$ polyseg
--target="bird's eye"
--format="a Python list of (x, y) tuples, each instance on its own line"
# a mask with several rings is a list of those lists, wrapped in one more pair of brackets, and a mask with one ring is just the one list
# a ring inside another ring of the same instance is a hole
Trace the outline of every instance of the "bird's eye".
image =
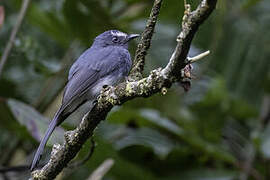
[(114, 36), (112, 39), (113, 42), (115, 43), (119, 42), (119, 41), (118, 37)]

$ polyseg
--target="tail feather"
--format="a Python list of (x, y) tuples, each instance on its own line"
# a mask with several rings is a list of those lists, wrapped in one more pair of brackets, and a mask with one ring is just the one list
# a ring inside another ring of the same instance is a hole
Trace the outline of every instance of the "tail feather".
[(37, 166), (48, 140), (56, 127), (56, 126), (60, 125), (63, 121), (64, 120), (72, 113), (76, 110), (77, 110), (79, 106), (80, 106), (86, 102), (86, 100), (81, 102), (71, 111), (70, 112), (66, 110), (66, 107), (68, 106), (61, 106), (57, 113), (55, 115), (53, 119), (50, 123), (48, 128), (45, 134), (45, 135), (41, 141), (39, 146), (36, 152), (33, 160), (31, 166), (30, 170), (33, 171)]
[(31, 166), (30, 170), (33, 171), (36, 167), (37, 166), (40, 159), (42, 155), (44, 149), (46, 145), (48, 140), (56, 127), (58, 123), (57, 124), (58, 120), (59, 114), (58, 112), (50, 123), (48, 128), (45, 134), (45, 135), (40, 143), (40, 144), (36, 152), (33, 160)]

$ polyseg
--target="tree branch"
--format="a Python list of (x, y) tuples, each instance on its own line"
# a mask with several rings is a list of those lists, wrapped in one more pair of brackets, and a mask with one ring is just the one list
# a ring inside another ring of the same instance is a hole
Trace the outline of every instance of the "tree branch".
[(26, 12), (30, 2), (30, 0), (24, 0), (23, 2), (19, 13), (17, 22), (14, 27), (11, 34), (8, 42), (3, 53), (2, 58), (1, 56), (0, 67), (0, 78), (5, 64), (9, 55), (11, 48), (12, 50), (13, 43), (15, 39), (17, 33), (25, 16)]
[(142, 78), (142, 74), (144, 67), (145, 62), (145, 58), (147, 54), (148, 49), (150, 48), (151, 42), (157, 20), (160, 10), (162, 2), (162, 0), (155, 0), (151, 11), (150, 16), (147, 22), (147, 24), (141, 36), (141, 38), (136, 50), (135, 57), (133, 63), (133, 67), (130, 73), (131, 78), (135, 80), (137, 80)]
[(2, 26), (3, 26), (5, 17), (5, 11), (3, 6), (0, 6), (0, 30)]
[(96, 145), (95, 140), (94, 142), (93, 136), (90, 140), (91, 142), (91, 146), (90, 150), (87, 155), (83, 160), (77, 162), (73, 162), (73, 163), (68, 165), (69, 170), (70, 169), (73, 169), (83, 165), (91, 158), (94, 152)]
[[(86, 114), (76, 129), (72, 131), (68, 131), (65, 135), (65, 141), (63, 145), (54, 145), (49, 162), (40, 170), (32, 172), (33, 179), (53, 179), (61, 172), (63, 168), (67, 166), (68, 162), (74, 158), (88, 138), (92, 136), (95, 129), (100, 122), (105, 119), (108, 113), (114, 105), (121, 105), (127, 101), (139, 97), (148, 97), (159, 92), (166, 92), (166, 88), (168, 88), (174, 83), (184, 78), (181, 72), (185, 66), (190, 64), (187, 57), (187, 54), (189, 50), (192, 39), (198, 28), (211, 13), (214, 10), (217, 0), (202, 0), (202, 1), (195, 11), (190, 11), (190, 7), (186, 6), (186, 10), (182, 24), (182, 30), (177, 38), (177, 45), (173, 54), (168, 64), (164, 69), (160, 68), (152, 71), (148, 77), (132, 82), (125, 82), (120, 84), (115, 87), (109, 87), (102, 90), (97, 103), (88, 114)], [(137, 70), (141, 72), (141, 69)]]
[(168, 76), (181, 77), (180, 73), (181, 73), (180, 69), (183, 69), (188, 62), (187, 55), (190, 48), (191, 43), (194, 36), (197, 31), (199, 26), (205, 21), (214, 9), (216, 5), (217, 0), (202, 0), (202, 1), (195, 11), (190, 12), (190, 5), (185, 5), (186, 7), (185, 13), (183, 17), (182, 24), (182, 30), (178, 36), (177, 38), (177, 42), (178, 42), (173, 54), (170, 59), (169, 63), (168, 64), (164, 70)]
[(114, 160), (112, 159), (108, 159), (104, 161), (90, 176), (87, 180), (101, 180), (108, 171), (110, 170), (114, 163)]

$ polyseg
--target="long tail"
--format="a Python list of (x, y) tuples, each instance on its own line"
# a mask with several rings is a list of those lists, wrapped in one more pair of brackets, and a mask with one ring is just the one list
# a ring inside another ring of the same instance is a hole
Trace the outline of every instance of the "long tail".
[(48, 128), (36, 152), (33, 160), (31, 165), (31, 169), (29, 170), (33, 171), (36, 167), (37, 166), (40, 159), (42, 155), (42, 154), (47, 142), (51, 135), (54, 130), (58, 124), (59, 111), (58, 111), (51, 122), (50, 123)]

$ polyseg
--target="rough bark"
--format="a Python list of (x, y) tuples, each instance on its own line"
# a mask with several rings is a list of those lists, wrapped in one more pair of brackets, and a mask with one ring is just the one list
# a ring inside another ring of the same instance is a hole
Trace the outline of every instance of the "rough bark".
[[(153, 70), (148, 77), (129, 82), (124, 82), (114, 87), (110, 87), (103, 89), (97, 103), (91, 111), (91, 112), (84, 116), (81, 122), (75, 130), (67, 132), (65, 135), (65, 141), (63, 145), (54, 145), (49, 162), (41, 169), (32, 172), (33, 179), (54, 179), (67, 165), (76, 155), (88, 138), (92, 136), (96, 127), (101, 121), (105, 119), (109, 111), (116, 105), (121, 105), (127, 101), (139, 97), (148, 97), (159, 92), (166, 93), (166, 89), (171, 87), (172, 84), (180, 81), (184, 78), (183, 71), (186, 65), (190, 65), (187, 56), (193, 38), (199, 27), (208, 17), (215, 8), (217, 0), (202, 0), (195, 11), (191, 11), (189, 5), (185, 3), (185, 8), (186, 10), (182, 22), (182, 27), (181, 31), (177, 37), (177, 45), (166, 67)], [(143, 36), (142, 42), (142, 46), (138, 45), (138, 49), (145, 47), (141, 50), (137, 50), (136, 60), (134, 64), (134, 70), (141, 74), (144, 65), (144, 61), (147, 50), (150, 46), (151, 37), (154, 29), (154, 25), (147, 26), (153, 23), (152, 21), (156, 22), (158, 13), (154, 13), (153, 11), (159, 12), (159, 10), (153, 8), (147, 24), (145, 32), (148, 32), (148, 28), (150, 28), (149, 32), (151, 35)], [(154, 4), (154, 8), (156, 3), (162, 3), (158, 0)]]

